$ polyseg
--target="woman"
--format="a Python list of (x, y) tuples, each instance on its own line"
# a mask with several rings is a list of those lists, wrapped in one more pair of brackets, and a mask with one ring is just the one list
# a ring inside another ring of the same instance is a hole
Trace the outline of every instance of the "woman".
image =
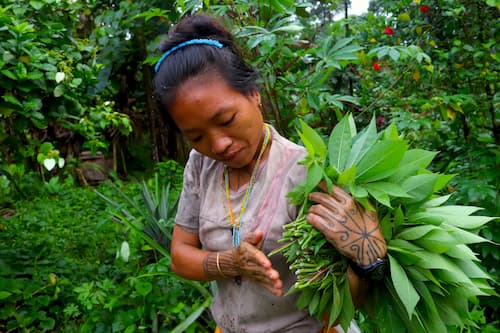
[[(277, 241), (282, 238), (283, 225), (295, 219), (298, 207), (289, 204), (286, 194), (306, 178), (306, 170), (298, 163), (306, 154), (305, 149), (285, 139), (270, 125), (263, 123), (261, 97), (256, 84), (257, 74), (241, 57), (228, 30), (212, 17), (197, 15), (185, 19), (175, 26), (160, 47), (164, 53), (155, 67), (154, 92), (161, 113), (167, 122), (181, 132), (193, 148), (185, 168), (184, 182), (171, 243), (172, 270), (181, 277), (201, 281), (217, 281), (217, 290), (211, 309), (214, 318), (223, 333), (230, 332), (320, 332), (324, 324), (296, 308), (297, 295), (282, 296), (295, 282), (295, 277), (288, 267), (283, 256), (276, 255), (269, 258), (265, 255), (278, 246)], [(310, 199), (318, 203), (310, 209), (307, 220), (319, 230), (345, 255), (366, 270), (372, 270), (385, 256), (386, 248), (375, 213), (361, 210), (344, 191), (335, 186), (332, 196), (320, 192), (311, 194)], [(347, 272), (354, 301), (357, 305), (369, 285), (349, 268)], [(358, 239), (348, 230), (360, 227), (371, 232)]]

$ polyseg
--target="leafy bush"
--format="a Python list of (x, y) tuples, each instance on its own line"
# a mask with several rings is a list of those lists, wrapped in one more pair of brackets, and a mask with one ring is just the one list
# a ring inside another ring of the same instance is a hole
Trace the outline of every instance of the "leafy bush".
[[(93, 189), (77, 187), (70, 178), (58, 182), (58, 191), (51, 191), (34, 176), (30, 188), (23, 184), (23, 188), (31, 190), (29, 199), (12, 202), (13, 213), (0, 217), (0, 331), (19, 332), (23, 331), (80, 332), (132, 332), (136, 331), (171, 332), (176, 327), (183, 325), (187, 332), (205, 332), (213, 328), (213, 322), (205, 310), (210, 302), (210, 296), (205, 288), (195, 283), (181, 280), (170, 273), (168, 255), (160, 259), (144, 240), (113, 219), (124, 209), (135, 212), (134, 208), (117, 192), (117, 188), (139, 205), (135, 209), (143, 209), (144, 205), (139, 184), (134, 182), (125, 183), (120, 181), (103, 183), (96, 189), (113, 200), (120, 203), (120, 207), (112, 207), (98, 197)], [(125, 241), (129, 247), (127, 262), (122, 254)], [(172, 197), (175, 203), (175, 193)]]
[(44, 141), (59, 141), (59, 144), (75, 144), (82, 139), (90, 150), (106, 148), (107, 140), (105, 136), (106, 129), (113, 128), (126, 135), (132, 130), (128, 117), (113, 110), (111, 103), (100, 100), (95, 88), (102, 65), (96, 62), (97, 47), (85, 35), (80, 29), (85, 29), (85, 22), (80, 20), (83, 14), (91, 11), (93, 5), (77, 1), (61, 1), (47, 0), (26, 2), (17, 0), (4, 1), (0, 14), (2, 25), (0, 33), (0, 142), (3, 147), (1, 152), (7, 160), (22, 163), (36, 156), (38, 146)]

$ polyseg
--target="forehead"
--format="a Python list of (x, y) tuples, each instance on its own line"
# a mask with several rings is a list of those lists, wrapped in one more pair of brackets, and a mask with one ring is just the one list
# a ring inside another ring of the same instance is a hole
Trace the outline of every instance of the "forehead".
[(183, 129), (199, 127), (199, 123), (203, 122), (207, 122), (224, 113), (225, 111), (234, 109), (248, 98), (231, 87), (219, 75), (212, 73), (206, 73), (189, 79), (181, 84), (178, 89), (174, 101), (169, 110), (171, 116), (181, 130)]
[(174, 107), (179, 104), (192, 106), (194, 105), (205, 108), (218, 106), (219, 107), (241, 97), (246, 97), (235, 90), (219, 75), (211, 73), (207, 73), (189, 79), (182, 83), (177, 90), (174, 102)]

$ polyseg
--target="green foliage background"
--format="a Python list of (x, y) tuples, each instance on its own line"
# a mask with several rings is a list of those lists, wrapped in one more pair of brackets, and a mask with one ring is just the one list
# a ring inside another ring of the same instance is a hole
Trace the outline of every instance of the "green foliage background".
[[(500, 115), (498, 85), (498, 0), (433, 0), (371, 1), (369, 14), (342, 19), (348, 1), (338, 0), (315, 2), (281, 0), (265, 1), (142, 1), (0, 0), (0, 265), (0, 331), (75, 331), (86, 322), (89, 330), (135, 331), (145, 327), (158, 331), (176, 326), (204, 301), (187, 286), (167, 276), (165, 259), (152, 258), (143, 240), (110, 221), (109, 207), (87, 188), (81, 188), (82, 151), (100, 152), (113, 161), (112, 176), (125, 179), (132, 196), (139, 196), (137, 180), (148, 179), (153, 170), (168, 178), (182, 168), (161, 165), (162, 161), (176, 160), (182, 164), (188, 149), (173, 132), (167, 131), (153, 108), (151, 97), (152, 67), (159, 55), (155, 48), (173, 24), (181, 17), (201, 10), (221, 17), (236, 35), (241, 48), (261, 74), (261, 90), (267, 119), (282, 133), (300, 143), (295, 127), (302, 120), (326, 136), (343, 115), (351, 112), (360, 128), (375, 117), (380, 130), (393, 122), (410, 142), (410, 146), (439, 152), (430, 167), (436, 172), (456, 174), (447, 189), (454, 203), (484, 207), (483, 215), (500, 216), (499, 173)], [(484, 332), (498, 326), (500, 302), (495, 297), (476, 305), (477, 323)], [(475, 247), (492, 276), (500, 277), (500, 248), (492, 244)], [(127, 265), (114, 258), (122, 240), (129, 240), (135, 255)], [(67, 164), (61, 169), (46, 171), (39, 161), (47, 156), (62, 156)], [(497, 219), (480, 231), (482, 236), (500, 243), (500, 227)], [(152, 289), (134, 281), (145, 273)], [(183, 299), (180, 309), (168, 301)], [(129, 304), (143, 304), (134, 314)], [(44, 143), (54, 148), (48, 152), (40, 150)]]

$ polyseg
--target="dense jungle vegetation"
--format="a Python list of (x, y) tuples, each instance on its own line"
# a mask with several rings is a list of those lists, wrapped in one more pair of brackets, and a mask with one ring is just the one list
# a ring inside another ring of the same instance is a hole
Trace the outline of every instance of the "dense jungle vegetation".
[[(374, 116), (379, 130), (394, 123), (412, 146), (439, 152), (431, 167), (433, 171), (455, 175), (446, 187), (451, 203), (483, 207), (481, 214), (500, 217), (500, 109), (498, 44), (500, 0), (371, 0), (368, 14), (350, 15), (349, 0), (309, 1), (202, 1), (0, 0), (0, 332), (213, 332), (215, 326), (207, 310), (210, 300), (210, 286), (179, 279), (170, 272), (168, 246), (188, 148), (175, 133), (167, 130), (153, 106), (151, 80), (158, 55), (156, 47), (179, 18), (201, 11), (221, 17), (235, 34), (244, 53), (259, 70), (265, 116), (282, 134), (300, 143), (296, 128), (301, 120), (326, 136), (345, 114), (352, 114), (358, 126), (367, 125)], [(500, 220), (492, 220), (479, 233), (493, 242), (473, 246), (492, 278), (496, 292), (500, 292)], [(500, 297), (482, 297), (470, 303), (473, 324), (456, 332), (500, 332)]]

